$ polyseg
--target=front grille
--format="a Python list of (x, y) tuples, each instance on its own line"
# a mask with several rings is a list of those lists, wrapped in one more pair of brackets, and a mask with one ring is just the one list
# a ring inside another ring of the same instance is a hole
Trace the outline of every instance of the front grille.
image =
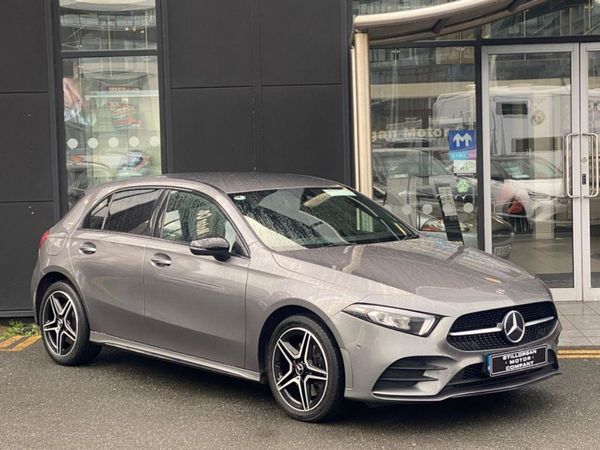
[(402, 388), (409, 388), (420, 382), (427, 381), (437, 381), (436, 377), (429, 375), (425, 375), (425, 371), (435, 371), (446, 370), (446, 368), (433, 363), (425, 357), (410, 357), (396, 361), (383, 372), (373, 387), (373, 391), (381, 391)]
[(507, 229), (505, 230), (501, 230), (493, 233), (492, 236), (492, 240), (493, 242), (497, 241), (501, 241), (510, 240), (512, 237), (512, 233), (511, 229)]
[(472, 351), (503, 348), (526, 344), (542, 339), (551, 333), (557, 321), (557, 313), (553, 302), (536, 303), (496, 309), (467, 314), (460, 317), (453, 324), (450, 333), (478, 330), (497, 327), (509, 311), (515, 310), (521, 313), (526, 323), (545, 318), (554, 317), (551, 321), (545, 322), (527, 327), (524, 338), (517, 344), (510, 343), (502, 331), (460, 336), (449, 335), (447, 339), (450, 345), (461, 350)]

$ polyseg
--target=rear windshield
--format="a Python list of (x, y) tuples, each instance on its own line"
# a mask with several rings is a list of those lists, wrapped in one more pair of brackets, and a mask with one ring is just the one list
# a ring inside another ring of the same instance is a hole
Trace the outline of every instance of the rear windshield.
[(330, 188), (300, 188), (271, 190), (231, 194), (230, 196), (251, 227), (265, 245), (275, 251), (285, 251), (301, 249), (397, 241), (417, 237), (415, 232), (380, 206), (367, 198), (344, 187)]

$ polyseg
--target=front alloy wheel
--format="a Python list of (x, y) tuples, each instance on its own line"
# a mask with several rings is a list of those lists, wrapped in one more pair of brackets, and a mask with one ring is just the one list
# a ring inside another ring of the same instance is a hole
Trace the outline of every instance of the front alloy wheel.
[(327, 364), (322, 346), (314, 335), (308, 330), (301, 327), (288, 329), (278, 340), (272, 360), (272, 368), (277, 388), (291, 409), (307, 412), (314, 410), (320, 404), (326, 391), (328, 378)]
[(269, 344), (268, 379), (272, 392), (278, 402), (288, 414), (297, 419), (312, 422), (330, 419), (336, 414), (342, 401), (344, 386), (341, 356), (334, 340), (328, 331), (318, 322), (311, 317), (300, 315), (285, 319), (276, 329)]

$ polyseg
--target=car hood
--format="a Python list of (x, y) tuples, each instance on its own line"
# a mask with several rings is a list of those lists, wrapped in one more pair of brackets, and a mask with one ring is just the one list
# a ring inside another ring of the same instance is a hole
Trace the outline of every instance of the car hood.
[(525, 189), (529, 192), (543, 194), (554, 197), (564, 197), (564, 186), (562, 178), (554, 178), (550, 179), (536, 179), (510, 180), (513, 186), (520, 189)]
[[(383, 303), (407, 307), (404, 300), (409, 297), (450, 305), (458, 303), (479, 303), (481, 307), (496, 307), (539, 300), (549, 300), (548, 291), (538, 279), (512, 264), (480, 251), (435, 238), (421, 237), (417, 239), (389, 243), (304, 249), (274, 254), (275, 260), (282, 267), (353, 292), (353, 296), (362, 295), (365, 302), (374, 299), (373, 303)], [(389, 300), (380, 301), (381, 297)]]

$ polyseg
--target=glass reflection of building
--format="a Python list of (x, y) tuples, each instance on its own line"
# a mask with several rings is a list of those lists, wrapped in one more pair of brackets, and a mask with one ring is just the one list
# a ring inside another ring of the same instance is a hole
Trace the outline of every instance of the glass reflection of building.
[(61, 0), (61, 49), (63, 77), (64, 129), (69, 204), (69, 208), (82, 196), (85, 190), (99, 183), (129, 177), (157, 174), (161, 173), (161, 150), (155, 0), (133, 0), (126, 3), (107, 0), (92, 2), (77, 0)]
[[(487, 189), (491, 211), (491, 251), (540, 276), (553, 288), (572, 288), (574, 281), (574, 241), (579, 238), (573, 203), (563, 191), (565, 167), (563, 137), (572, 130), (572, 122), (587, 105), (588, 130), (596, 131), (596, 91), (594, 74), (597, 70), (597, 50), (586, 55), (583, 46), (572, 52), (555, 46), (555, 37), (574, 43), (592, 41), (593, 36), (600, 34), (600, 2), (589, 0), (551, 0), (469, 31), (440, 36), (426, 41), (381, 45), (372, 41), (370, 48), (371, 118), (374, 197), (424, 233), (443, 238), (451, 238), (445, 229), (444, 211), (440, 199), (440, 186), (451, 186), (465, 245), (482, 247), (483, 211), (482, 185)], [(353, 4), (354, 14), (376, 14), (444, 4), (448, 0), (356, 0)], [(578, 55), (589, 60), (589, 88), (573, 116), (573, 89), (588, 75), (579, 73), (572, 62)], [(591, 248), (600, 246), (597, 202), (591, 198), (589, 210)], [(467, 132), (476, 144), (467, 151), (457, 151), (456, 132), (463, 138)], [(489, 179), (484, 179), (482, 157), (486, 141), (490, 168)], [(600, 280), (600, 261), (591, 256), (592, 280)], [(505, 53), (485, 55), (492, 46), (503, 46)], [(544, 44), (543, 50), (526, 50), (529, 43)], [(478, 109), (484, 92), (488, 103)], [(483, 70), (487, 70), (488, 82), (483, 86)], [(590, 185), (595, 181), (593, 170), (589, 175)], [(574, 179), (587, 179), (579, 174), (573, 174)]]

